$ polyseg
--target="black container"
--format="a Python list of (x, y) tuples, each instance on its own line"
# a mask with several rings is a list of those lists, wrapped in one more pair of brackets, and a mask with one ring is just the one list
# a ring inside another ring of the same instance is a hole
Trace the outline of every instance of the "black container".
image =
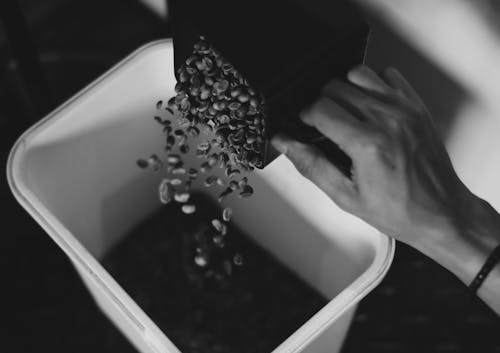
[(255, 0), (250, 2), (235, 0), (171, 0), (169, 4), (172, 17), (174, 44), (175, 68), (180, 67), (191, 53), (195, 43), (201, 34), (265, 97), (268, 111), (268, 138), (280, 130), (302, 141), (318, 144), (337, 163), (348, 169), (348, 158), (331, 143), (326, 141), (316, 130), (307, 127), (298, 120), (298, 113), (318, 96), (322, 87), (333, 78), (344, 78), (349, 69), (363, 62), (369, 29), (358, 10), (349, 1), (341, 0), (328, 1), (320, 0)]

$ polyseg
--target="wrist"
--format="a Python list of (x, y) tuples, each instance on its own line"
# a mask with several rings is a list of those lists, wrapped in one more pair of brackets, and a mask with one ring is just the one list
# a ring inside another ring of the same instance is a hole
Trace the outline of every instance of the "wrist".
[(453, 216), (443, 216), (442, 221), (432, 227), (423, 230), (426, 236), (420, 236), (418, 244), (413, 244), (417, 249), (451, 271), (467, 285), (473, 280), (493, 250), (500, 242), (500, 216), (487, 202), (474, 195), (470, 194), (461, 206), (461, 210)]

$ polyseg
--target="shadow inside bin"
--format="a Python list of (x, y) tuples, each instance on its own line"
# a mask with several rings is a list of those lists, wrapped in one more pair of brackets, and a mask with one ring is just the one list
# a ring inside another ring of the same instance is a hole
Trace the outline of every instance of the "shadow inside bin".
[[(354, 228), (351, 234), (338, 234), (340, 230), (332, 229), (330, 235), (321, 230), (260, 176), (250, 175), (250, 181), (255, 191), (253, 197), (243, 200), (235, 198), (228, 201), (234, 211), (233, 220), (240, 229), (295, 273), (327, 298), (332, 299), (363, 273), (374, 260), (375, 252), (373, 246), (362, 237), (357, 239), (354, 233), (364, 228)], [(101, 199), (100, 207), (103, 235), (113, 235), (108, 239), (101, 240), (102, 248), (99, 255), (101, 257), (140, 223), (155, 215), (161, 206), (157, 198), (157, 180), (146, 173), (119, 187)], [(195, 185), (195, 189), (212, 198), (218, 197), (213, 189), (197, 188)]]

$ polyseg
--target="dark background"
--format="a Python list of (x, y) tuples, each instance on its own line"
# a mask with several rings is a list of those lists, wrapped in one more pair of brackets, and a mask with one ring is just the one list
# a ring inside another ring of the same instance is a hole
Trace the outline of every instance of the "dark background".
[[(2, 270), (2, 324), (0, 351), (5, 352), (131, 352), (135, 351), (97, 308), (64, 254), (14, 200), (2, 172), (0, 197), (4, 220), (0, 249)], [(469, 296), (467, 290), (453, 275), (408, 247), (398, 244), (394, 263), (385, 280), (361, 304), (344, 347), (344, 353), (367, 352), (500, 352), (500, 321), (485, 305)], [(152, 40), (169, 36), (168, 25), (134, 0), (43, 0), (19, 0), (30, 32), (38, 49), (52, 98), (45, 101), (46, 109), (53, 109), (135, 49)], [(468, 98), (467, 93), (383, 26), (373, 21), (373, 30), (367, 63), (378, 70), (390, 64), (398, 67), (414, 84), (437, 119), (441, 133), (445, 136), (455, 114)], [(0, 26), (0, 97), (1, 165), (5, 166), (9, 150), (22, 132), (43, 116), (43, 112), (32, 106), (12, 50), (6, 38), (4, 28)]]

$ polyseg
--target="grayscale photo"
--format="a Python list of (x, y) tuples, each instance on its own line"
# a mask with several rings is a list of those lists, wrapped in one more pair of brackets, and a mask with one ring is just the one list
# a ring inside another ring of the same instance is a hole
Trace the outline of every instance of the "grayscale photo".
[(0, 117), (3, 171), (1, 206), (5, 221), (2, 236), (4, 327), (0, 352), (12, 353), (500, 353), (500, 2), (493, 0), (329, 0), (0, 0)]

